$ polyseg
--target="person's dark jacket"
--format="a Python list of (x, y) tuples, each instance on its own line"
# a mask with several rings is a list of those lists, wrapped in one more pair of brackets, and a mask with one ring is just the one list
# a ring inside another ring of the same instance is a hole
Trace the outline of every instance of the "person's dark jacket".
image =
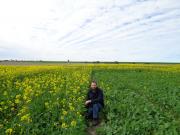
[(100, 103), (104, 108), (104, 99), (103, 90), (101, 90), (101, 89), (97, 87), (96, 90), (93, 91), (91, 88), (89, 89), (87, 95), (86, 100), (91, 100), (91, 103), (89, 105), (91, 106), (96, 103)]

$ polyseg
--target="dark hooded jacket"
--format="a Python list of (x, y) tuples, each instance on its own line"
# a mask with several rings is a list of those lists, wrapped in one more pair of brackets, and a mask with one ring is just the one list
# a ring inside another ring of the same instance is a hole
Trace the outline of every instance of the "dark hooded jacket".
[(103, 90), (97, 87), (96, 90), (92, 90), (90, 87), (87, 94), (86, 100), (91, 100), (91, 102), (88, 107), (91, 106), (96, 103), (100, 103), (104, 108), (104, 99)]

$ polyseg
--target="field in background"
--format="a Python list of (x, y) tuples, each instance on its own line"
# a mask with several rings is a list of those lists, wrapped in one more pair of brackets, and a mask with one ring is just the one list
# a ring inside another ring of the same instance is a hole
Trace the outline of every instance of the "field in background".
[(104, 135), (120, 134), (123, 135), (150, 135), (154, 134), (161, 135), (175, 135), (180, 133), (180, 64), (84, 64), (53, 64), (35, 65), (23, 64), (26, 66), (14, 66), (4, 65), (0, 66), (0, 134), (63, 134), (82, 135), (86, 134), (85, 129), (86, 127), (83, 114), (85, 110), (84, 106), (84, 102), (89, 83), (92, 79), (96, 79), (100, 87), (104, 90), (105, 98), (105, 107), (104, 111), (106, 114), (101, 127), (97, 129), (97, 134)]

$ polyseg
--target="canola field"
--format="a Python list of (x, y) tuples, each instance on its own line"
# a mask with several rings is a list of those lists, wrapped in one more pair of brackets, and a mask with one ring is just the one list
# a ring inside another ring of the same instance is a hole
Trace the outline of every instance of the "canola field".
[(84, 104), (87, 91), (89, 87), (90, 81), (94, 79), (98, 81), (98, 86), (103, 89), (105, 98), (105, 107), (103, 111), (103, 120), (100, 127), (96, 129), (98, 135), (180, 135), (180, 64), (67, 64), (61, 65), (40, 65), (12, 66), (4, 65), (0, 66), (0, 134), (17, 135), (21, 134), (38, 135), (42, 134), (47, 135), (51, 134), (56, 135), (87, 135), (84, 116), (85, 108)]

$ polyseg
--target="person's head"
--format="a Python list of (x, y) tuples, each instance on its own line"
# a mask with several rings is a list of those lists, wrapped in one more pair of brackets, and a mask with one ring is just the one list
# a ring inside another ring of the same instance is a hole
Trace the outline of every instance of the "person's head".
[(94, 79), (92, 82), (91, 80), (91, 86), (90, 86), (92, 90), (95, 90), (97, 87), (97, 83)]

